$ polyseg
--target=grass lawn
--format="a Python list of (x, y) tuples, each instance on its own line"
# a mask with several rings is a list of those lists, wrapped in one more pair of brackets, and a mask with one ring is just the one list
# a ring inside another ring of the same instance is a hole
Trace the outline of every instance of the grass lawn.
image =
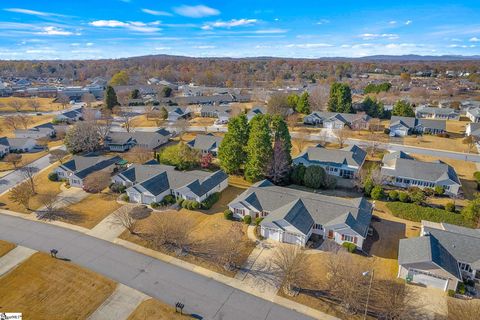
[[(16, 110), (8, 105), (11, 101), (16, 100), (23, 102), (22, 112), (35, 112), (35, 110), (30, 107), (29, 103), (32, 99), (31, 98), (11, 97), (0, 97), (0, 111), (5, 112), (15, 112)], [(63, 107), (58, 103), (54, 103), (52, 98), (35, 98), (35, 100), (39, 102), (40, 106), (36, 112), (58, 111)]]
[(43, 253), (36, 253), (11, 272), (0, 278), (0, 311), (11, 311), (22, 312), (25, 319), (86, 319), (112, 294), (116, 286), (115, 282), (88, 270), (82, 268), (71, 263), (52, 258), (48, 255)]
[[(228, 231), (233, 223), (241, 223), (227, 220), (224, 219), (223, 212), (227, 207), (227, 204), (235, 198), (235, 197), (244, 190), (233, 186), (230, 186), (222, 192), (219, 200), (209, 211), (194, 211), (183, 209), (176, 211), (167, 211), (158, 213), (154, 213), (147, 218), (139, 221), (137, 232), (141, 233), (147, 231), (151, 224), (150, 221), (155, 214), (164, 215), (168, 215), (175, 219), (175, 216), (182, 215), (186, 216), (189, 220), (194, 221), (195, 226), (191, 235), (195, 242), (200, 242), (212, 240), (217, 235), (221, 235)], [(190, 254), (182, 257), (176, 257), (186, 261), (204, 267), (225, 275), (233, 277), (236, 272), (227, 271), (210, 259), (199, 255), (195, 256)], [(245, 261), (253, 249), (255, 244), (247, 238), (247, 225), (243, 224), (244, 235), (242, 240), (243, 244), (241, 254), (241, 261)], [(149, 243), (137, 235), (133, 235), (126, 231), (119, 237), (146, 247), (152, 248)], [(162, 250), (162, 252), (171, 255), (175, 254), (171, 252)]]
[(128, 320), (170, 320), (191, 319), (191, 317), (186, 315), (181, 315), (175, 312), (175, 308), (173, 306), (169, 306), (157, 300), (153, 299), (148, 299), (141, 303), (128, 318)]
[[(445, 138), (439, 137), (432, 135), (415, 136), (411, 135), (403, 138), (403, 144), (408, 145), (420, 147), (432, 149), (437, 149), (450, 151), (461, 152), (468, 152), (468, 146), (462, 142), (463, 138)], [(471, 153), (477, 153), (474, 147)]]
[(16, 245), (6, 241), (0, 240), (0, 257), (4, 255), (16, 247)]
[(468, 161), (458, 160), (447, 158), (440, 158), (431, 156), (416, 154), (411, 154), (418, 160), (423, 161), (432, 162), (436, 160), (440, 160), (452, 166), (456, 170), (457, 174), (460, 179), (462, 185), (462, 189), (467, 199), (473, 199), (474, 195), (478, 191), (476, 188), (476, 183), (474, 180), (473, 174), (477, 169), (475, 163)]
[(82, 200), (67, 207), (68, 211), (76, 213), (79, 215), (78, 221), (67, 221), (70, 223), (91, 229), (110, 214), (122, 206), (122, 205), (116, 202), (117, 195), (104, 192), (96, 194), (91, 194)]
[[(61, 192), (60, 187), (62, 182), (53, 182), (48, 179), (48, 174), (53, 171), (55, 167), (51, 167), (48, 169), (43, 171), (35, 176), (34, 180), (36, 181), (36, 190), (37, 194), (31, 198), (30, 203), (30, 209), (34, 211), (38, 209), (43, 206), (40, 200), (40, 194), (53, 193), (57, 194)], [(31, 213), (31, 211), (27, 210), (20, 204), (16, 203), (9, 199), (10, 192), (0, 196), (0, 208), (2, 209), (14, 211), (24, 213)]]
[[(25, 166), (38, 159), (44, 156), (49, 153), (46, 151), (42, 151), (38, 152), (28, 153), (23, 153), (22, 155), (22, 159), (21, 163), (17, 166)], [(0, 160), (0, 171), (5, 171), (14, 170), (14, 166), (11, 163), (5, 162), (4, 159)]]
[(190, 120), (189, 119), (189, 124), (193, 126), (209, 126), (213, 125), (216, 119), (217, 118), (200, 117), (196, 117)]
[[(53, 115), (42, 115), (38, 116), (30, 116), (31, 122), (29, 126), (28, 125), (29, 128), (42, 124), (49, 122), (53, 119)], [(6, 126), (4, 122), (4, 117), (0, 117), (0, 135), (3, 136), (10, 137), (14, 137), (14, 130), (11, 129)]]
[(132, 119), (132, 126), (135, 127), (158, 127), (165, 121), (152, 118), (151, 119), (147, 119), (146, 115), (140, 115), (133, 118)]
[(446, 126), (447, 132), (455, 134), (459, 134), (463, 135), (465, 134), (466, 126), (469, 122), (470, 121), (463, 121), (451, 120), (447, 120), (446, 122)]

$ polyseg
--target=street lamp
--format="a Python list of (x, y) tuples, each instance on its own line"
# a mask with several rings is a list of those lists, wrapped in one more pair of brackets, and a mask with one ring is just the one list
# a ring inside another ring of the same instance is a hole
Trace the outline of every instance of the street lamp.
[(366, 320), (367, 318), (367, 314), (369, 301), (372, 284), (374, 276), (374, 271), (373, 269), (370, 271), (366, 271), (362, 273), (362, 276), (366, 276), (370, 275), (369, 289), (368, 290), (366, 304), (365, 308), (364, 317), (363, 319)]

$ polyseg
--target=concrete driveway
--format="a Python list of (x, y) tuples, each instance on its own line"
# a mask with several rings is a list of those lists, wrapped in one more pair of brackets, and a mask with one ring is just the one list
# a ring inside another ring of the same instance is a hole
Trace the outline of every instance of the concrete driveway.
[(243, 319), (258, 320), (268, 320), (313, 319), (300, 313), (219, 282), (213, 279), (167, 263), (100, 239), (52, 225), (4, 215), (0, 215), (0, 239), (19, 244), (39, 251), (46, 252), (53, 248), (59, 249), (58, 258), (69, 258), (74, 263), (103, 275), (171, 305), (180, 301), (184, 303), (186, 312), (199, 315), (204, 319), (220, 319), (239, 320)]

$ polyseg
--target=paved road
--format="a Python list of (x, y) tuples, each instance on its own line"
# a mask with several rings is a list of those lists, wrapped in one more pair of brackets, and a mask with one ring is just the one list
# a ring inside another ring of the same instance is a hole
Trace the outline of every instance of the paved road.
[(40, 251), (47, 252), (53, 247), (59, 250), (59, 257), (71, 259), (73, 263), (82, 266), (172, 305), (179, 301), (185, 303), (185, 312), (201, 315), (204, 319), (253, 320), (302, 320), (311, 318), (297, 312), (262, 299), (203, 276), (158, 260), (97, 238), (49, 224), (26, 220), (10, 216), (0, 215), (0, 239), (14, 243)]
[[(0, 195), (7, 191), (21, 182), (25, 180), (25, 178), (20, 169), (18, 169), (0, 178)], [(34, 161), (26, 166), (32, 167), (39, 171), (45, 168), (50, 165), (49, 153), (48, 154)], [(56, 149), (60, 148), (65, 150), (65, 146), (56, 147), (51, 149)]]

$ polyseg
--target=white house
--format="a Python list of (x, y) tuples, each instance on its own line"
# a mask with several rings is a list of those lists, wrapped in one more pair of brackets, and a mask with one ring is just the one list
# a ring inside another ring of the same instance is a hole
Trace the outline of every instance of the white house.
[(104, 156), (88, 155), (84, 156), (74, 156), (71, 160), (64, 163), (53, 171), (58, 175), (59, 179), (67, 179), (71, 187), (83, 188), (83, 180), (90, 174), (102, 170), (107, 170), (113, 173), (125, 164), (125, 160), (117, 156), (112, 156), (108, 157)]
[(194, 200), (198, 202), (202, 202), (212, 194), (223, 191), (228, 185), (228, 176), (221, 170), (212, 173), (201, 171), (178, 171), (169, 166), (157, 165), (137, 165), (130, 168), (119, 174), (115, 181), (127, 185), (131, 185), (125, 190), (131, 202), (135, 202), (145, 204), (162, 201), (166, 195), (173, 195), (177, 199), (181, 198), (185, 200)]
[(475, 122), (480, 122), (480, 107), (471, 107), (473, 108), (468, 108), (466, 111), (466, 115), (470, 120), (472, 122), (477, 123)]
[(255, 184), (245, 191), (228, 205), (234, 216), (238, 218), (242, 218), (248, 215), (254, 219), (260, 217), (264, 218), (260, 225), (260, 232), (263, 237), (277, 241), (304, 246), (312, 235), (333, 240), (339, 244), (349, 242), (354, 244), (361, 249), (368, 232), (372, 214), (372, 206), (365, 198), (343, 198), (323, 195), (274, 185), (266, 179)]
[(250, 121), (252, 120), (254, 116), (259, 115), (263, 115), (267, 113), (267, 111), (265, 107), (255, 106), (257, 107), (254, 107), (248, 112), (246, 116), (247, 116), (248, 121)]
[(457, 286), (463, 279), (480, 280), (480, 229), (472, 229), (444, 223), (438, 223), (427, 221), (422, 221), (420, 237), (404, 239), (400, 240), (399, 253), (398, 261), (399, 265), (398, 277), (414, 283), (419, 283), (429, 287), (433, 287), (445, 290), (455, 290)]
[(11, 152), (31, 152), (37, 145), (35, 140), (30, 138), (10, 138), (2, 137), (0, 140), (0, 158), (7, 154)]
[(460, 116), (459, 112), (452, 108), (444, 107), (446, 108), (432, 107), (424, 105), (417, 107), (415, 110), (415, 114), (417, 118), (437, 119), (452, 120), (459, 120)]
[(189, 118), (191, 115), (191, 111), (189, 107), (171, 106), (167, 106), (165, 107), (168, 113), (168, 116), (167, 121), (172, 122), (174, 122), (178, 120), (183, 118), (184, 119)]
[(423, 188), (433, 188), (437, 186), (443, 187), (446, 195), (458, 195), (461, 187), (461, 183), (453, 167), (441, 161), (429, 162), (417, 161), (405, 153), (401, 152), (393, 152), (385, 155), (382, 161), (381, 175), (385, 178), (385, 183), (391, 185), (402, 188), (414, 187)]
[(159, 129), (152, 132), (146, 131), (124, 132), (110, 132), (105, 141), (105, 145), (110, 151), (123, 152), (127, 151), (136, 146), (148, 149), (149, 150), (155, 150), (161, 146), (167, 143), (172, 135), (170, 132), (164, 129)]
[(437, 134), (446, 132), (446, 120), (423, 119), (423, 118), (420, 119), (413, 117), (392, 116), (390, 122), (389, 131), (390, 129), (390, 136), (396, 136), (403, 137), (415, 133), (420, 133)]
[(355, 113), (347, 113), (325, 112), (313, 112), (303, 118), (304, 124), (311, 125), (321, 125), (325, 128), (330, 130), (341, 129), (345, 127), (349, 127), (355, 130), (363, 130), (368, 129), (370, 121), (372, 118), (363, 112)]
[(217, 156), (219, 147), (222, 141), (223, 141), (223, 137), (216, 136), (210, 133), (208, 134), (197, 134), (195, 138), (186, 144), (193, 149), (198, 150), (204, 155), (209, 153), (214, 156)]
[(342, 149), (327, 149), (318, 144), (317, 146), (308, 148), (296, 158), (292, 160), (295, 165), (301, 164), (305, 166), (316, 165), (323, 167), (328, 174), (349, 179), (352, 179), (362, 166), (365, 160), (367, 154), (366, 151), (355, 145), (348, 146)]
[(16, 129), (14, 132), (16, 138), (29, 138), (33, 139), (48, 138), (54, 137), (56, 133), (56, 129), (52, 123), (46, 123), (34, 127), (29, 129)]

